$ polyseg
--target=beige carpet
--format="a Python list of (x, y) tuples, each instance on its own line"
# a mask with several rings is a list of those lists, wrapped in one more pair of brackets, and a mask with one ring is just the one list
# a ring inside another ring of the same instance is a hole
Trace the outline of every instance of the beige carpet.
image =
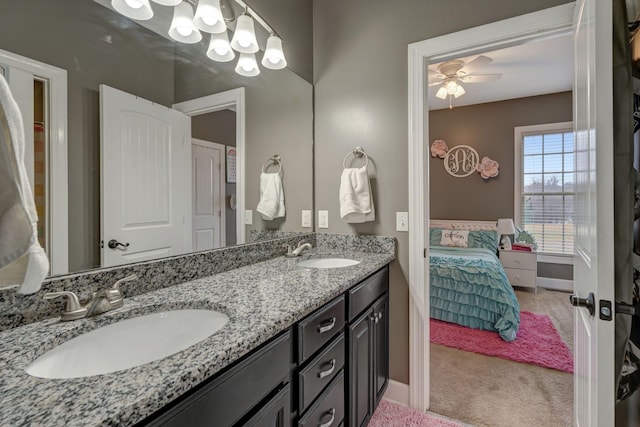
[[(573, 425), (573, 378), (571, 374), (554, 370), (431, 344), (431, 411), (475, 426), (504, 427), (557, 427)], [(515, 291), (522, 310), (548, 315), (568, 347), (573, 351), (573, 309), (569, 303), (569, 294), (539, 289), (537, 295), (530, 291)]]

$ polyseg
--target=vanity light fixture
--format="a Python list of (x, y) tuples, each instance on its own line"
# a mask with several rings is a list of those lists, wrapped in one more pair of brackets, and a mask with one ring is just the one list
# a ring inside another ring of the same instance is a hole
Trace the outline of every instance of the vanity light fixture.
[(199, 0), (193, 21), (196, 27), (202, 31), (215, 34), (226, 32), (226, 25), (224, 21), (219, 0)]
[(244, 14), (238, 17), (234, 34), (231, 41), (231, 47), (235, 50), (241, 53), (252, 54), (258, 52), (259, 48), (255, 34), (254, 25), (254, 21), (248, 14)]
[(126, 17), (137, 20), (148, 20), (152, 18), (154, 14), (148, 0), (112, 0), (111, 4), (114, 9)]
[(172, 22), (169, 30), (169, 34), (171, 38), (177, 41), (189, 44), (197, 43), (202, 39), (202, 35), (193, 22), (194, 18), (193, 9), (191, 5), (185, 2), (175, 6)]
[(241, 75), (251, 77), (256, 76), (261, 73), (255, 58), (255, 54), (251, 53), (240, 53), (238, 62), (235, 69), (236, 72)]
[(175, 6), (179, 5), (182, 1), (183, 0), (151, 0), (154, 2), (161, 5), (166, 6)]
[(282, 41), (277, 35), (271, 34), (267, 41), (264, 55), (261, 62), (264, 67), (271, 69), (277, 70), (285, 68), (287, 64), (282, 48)]
[(231, 47), (226, 30), (224, 32), (217, 34), (211, 34), (211, 37), (208, 49), (207, 50), (207, 55), (210, 59), (221, 62), (227, 62), (232, 60), (235, 58), (235, 54)]

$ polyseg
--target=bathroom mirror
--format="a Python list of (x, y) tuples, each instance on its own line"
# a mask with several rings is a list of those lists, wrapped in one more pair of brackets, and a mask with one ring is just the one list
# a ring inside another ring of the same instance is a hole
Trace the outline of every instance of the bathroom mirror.
[[(101, 141), (100, 85), (105, 85), (164, 108), (211, 95), (241, 88), (244, 92), (244, 170), (237, 168), (240, 155), (236, 150), (238, 113), (233, 103), (209, 113), (190, 115), (192, 147), (208, 146), (200, 141), (213, 142), (222, 168), (216, 183), (220, 205), (225, 211), (214, 212), (212, 216), (224, 216), (224, 238), (219, 238), (216, 247), (238, 244), (236, 218), (244, 219), (245, 215), (237, 215), (237, 185), (243, 185), (245, 209), (251, 211), (251, 223), (243, 227), (244, 242), (284, 234), (314, 231), (312, 227), (301, 227), (301, 210), (312, 210), (313, 114), (310, 51), (311, 35), (288, 39), (284, 33), (294, 34), (302, 28), (311, 28), (311, 1), (290, 0), (292, 7), (283, 7), (281, 3), (266, 0), (255, 5), (247, 1), (277, 32), (281, 26), (285, 54), (290, 66), (282, 70), (270, 70), (261, 66), (260, 76), (242, 77), (235, 72), (236, 61), (225, 63), (211, 61), (206, 55), (208, 35), (199, 43), (186, 45), (175, 42), (108, 8), (108, 1), (69, 0), (53, 2), (49, 0), (21, 0), (0, 3), (0, 50), (66, 71), (68, 153), (67, 157), (68, 257), (67, 269), (52, 270), (53, 275), (87, 270), (104, 266), (101, 251), (107, 250), (107, 240), (101, 245), (101, 223), (107, 220), (101, 195), (101, 177), (112, 165), (101, 166)], [(54, 197), (57, 186), (51, 185), (48, 164), (55, 150), (46, 146), (58, 136), (50, 125), (56, 105), (48, 90), (49, 81), (36, 73), (26, 75), (29, 84), (33, 83), (33, 112), (25, 116), (25, 123), (34, 122), (34, 131), (27, 130), (27, 138), (35, 143), (36, 149), (27, 160), (31, 166), (36, 198), (40, 200), (39, 212), (43, 245), (56, 256), (47, 239), (64, 227), (57, 227), (55, 215), (50, 210), (50, 202)], [(270, 221), (263, 220), (256, 210), (260, 195), (260, 176), (263, 166), (268, 173), (278, 171), (269, 159), (278, 154), (281, 160), (286, 216)], [(25, 78), (18, 65), (6, 66), (0, 54), (0, 66), (10, 82)], [(196, 177), (189, 172), (180, 191), (190, 196)], [(205, 249), (197, 246), (195, 237), (182, 253)], [(155, 10), (167, 12), (167, 7), (150, 2)], [(138, 200), (141, 210), (149, 208)], [(177, 254), (158, 253), (158, 257)], [(264, 39), (258, 42), (264, 50)], [(193, 207), (184, 210), (191, 215)], [(170, 203), (185, 203), (181, 199)]]

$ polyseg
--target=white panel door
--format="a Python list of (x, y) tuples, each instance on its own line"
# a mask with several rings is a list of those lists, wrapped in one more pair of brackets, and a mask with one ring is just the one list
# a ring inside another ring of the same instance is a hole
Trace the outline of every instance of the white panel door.
[[(100, 89), (101, 115), (101, 212), (102, 266), (111, 266), (180, 254), (191, 250), (190, 215), (188, 209), (190, 202), (189, 180), (190, 136), (190, 119), (182, 113), (101, 84)], [(111, 247), (110, 243), (118, 242), (117, 246)]]
[(574, 377), (575, 413), (575, 422), (579, 427), (614, 426), (615, 383), (614, 378), (614, 322), (598, 319), (598, 300), (614, 301), (613, 180), (613, 134), (612, 113), (613, 105), (612, 76), (612, 6), (610, 1), (592, 0), (578, 0), (576, 7), (575, 48), (574, 117), (576, 161), (575, 204), (576, 228), (574, 276), (575, 296), (585, 299), (593, 293), (595, 304), (593, 315), (584, 307), (575, 308), (575, 373)]
[(224, 245), (224, 224), (223, 220), (224, 206), (224, 181), (222, 165), (223, 154), (225, 150), (223, 145), (199, 140), (193, 139), (192, 152), (192, 206), (193, 250), (198, 251), (218, 248)]

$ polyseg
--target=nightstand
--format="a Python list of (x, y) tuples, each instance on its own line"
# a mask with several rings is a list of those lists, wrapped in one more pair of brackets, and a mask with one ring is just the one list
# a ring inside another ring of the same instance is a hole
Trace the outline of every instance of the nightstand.
[(537, 273), (537, 256), (536, 252), (505, 250), (499, 250), (499, 258), (511, 285), (520, 287), (533, 288), (535, 293), (537, 293), (537, 287), (536, 283)]

